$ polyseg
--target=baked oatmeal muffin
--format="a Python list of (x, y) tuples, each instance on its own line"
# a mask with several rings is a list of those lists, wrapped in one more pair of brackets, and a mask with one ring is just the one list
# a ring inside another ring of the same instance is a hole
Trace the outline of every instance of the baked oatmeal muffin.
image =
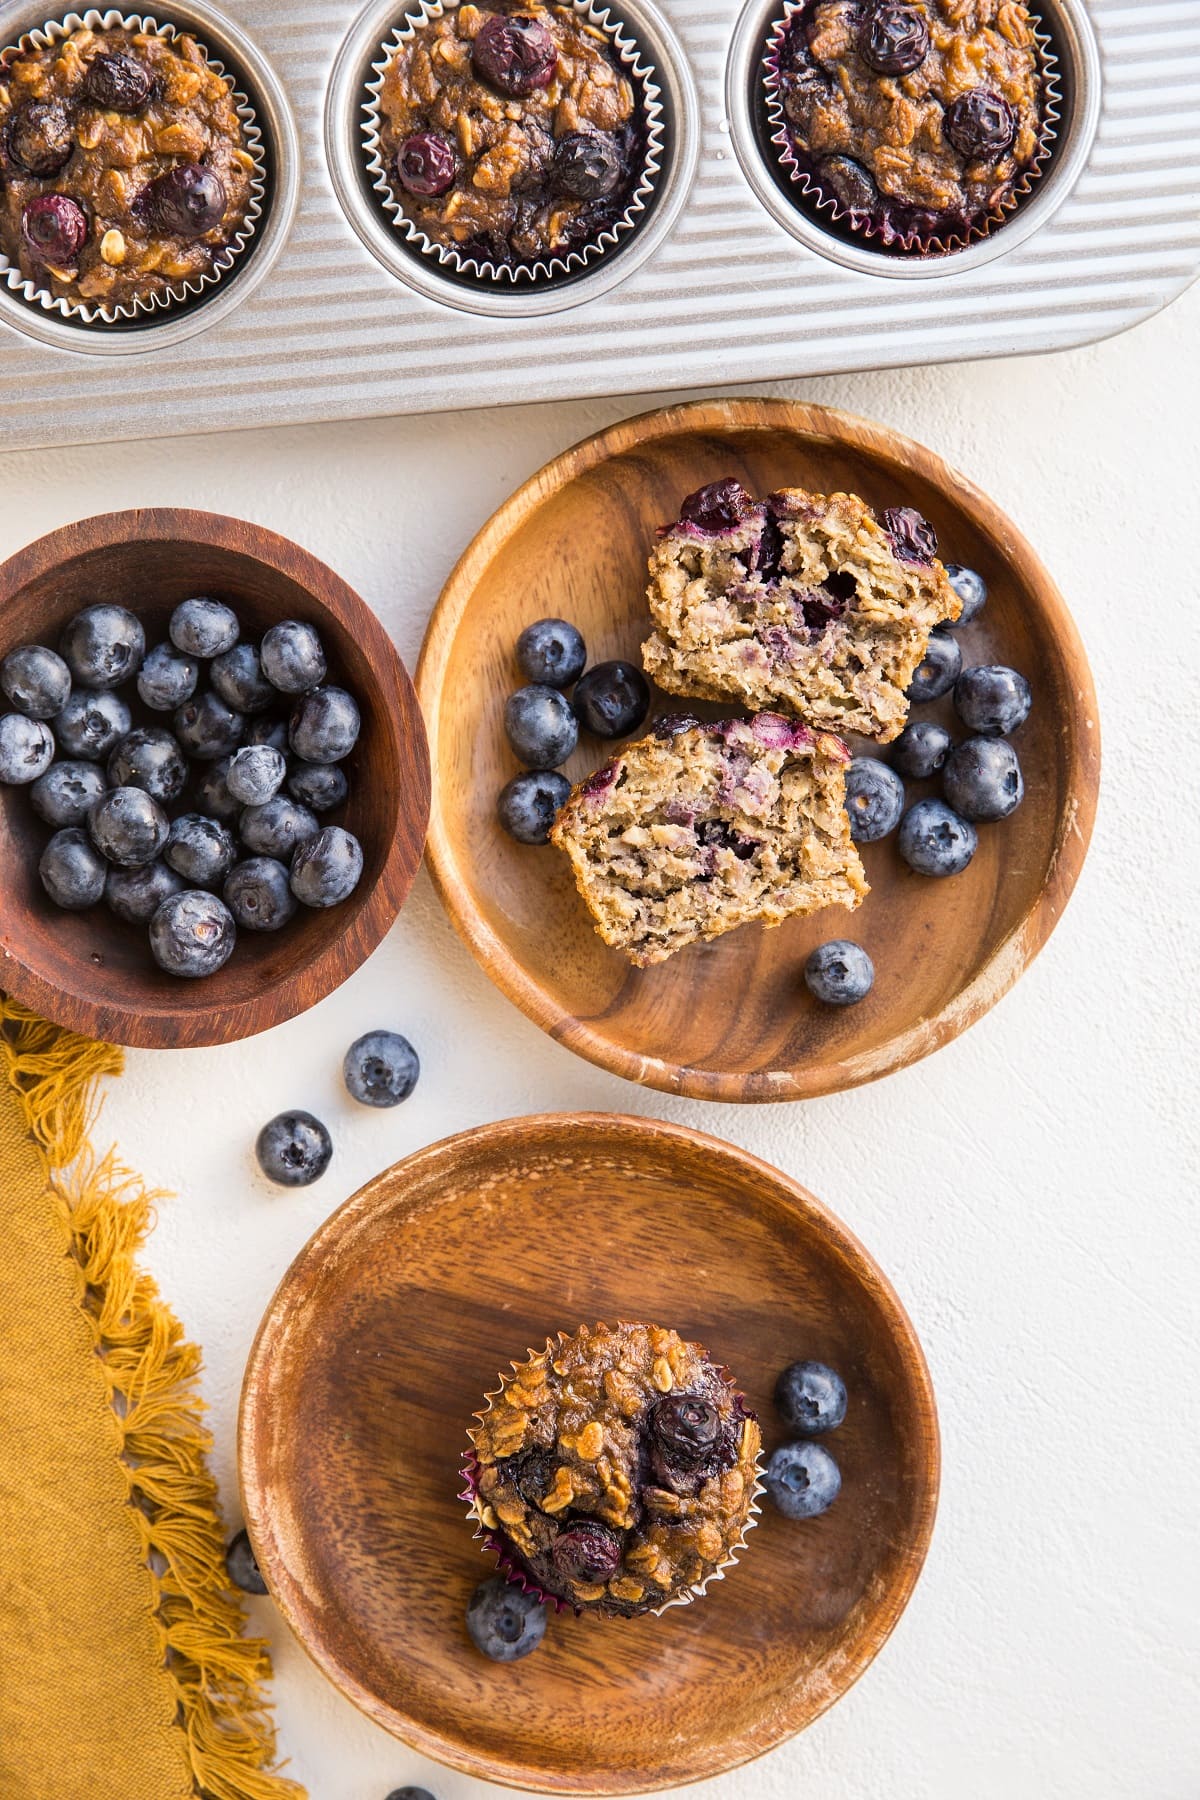
[(755, 921), (770, 925), (832, 905), (854, 909), (869, 891), (845, 811), (845, 770), (851, 755), (841, 740), (769, 713), (750, 720), (730, 719), (704, 725), (693, 719), (663, 719), (649, 736), (626, 748), (573, 791), (551, 829), (551, 841), (569, 856), (580, 892), (605, 943), (621, 949), (638, 967), (659, 963), (686, 946)]
[(761, 1438), (758, 1425), (725, 1371), (672, 1330), (638, 1322), (561, 1334), (513, 1370), (472, 1428), (468, 1473), (472, 1510), (483, 1536), (508, 1568), (545, 1596), (602, 1615), (633, 1616), (696, 1597), (708, 1580), (732, 1562), (755, 1516)]
[(80, 27), (59, 39), (6, 53), (0, 60), (0, 251), (37, 289), (72, 300), (115, 309), (172, 294), (220, 268), (248, 214), (255, 168), (229, 82), (210, 66), (200, 45), (191, 36)]
[(401, 212), (436, 245), (499, 268), (529, 267), (593, 245), (626, 215), (646, 165), (647, 135), (644, 91), (616, 54), (613, 38), (571, 4), (543, 4), (541, 0), (495, 0), (488, 6), (467, 4), (429, 18), (401, 37), (386, 66), (379, 89), (379, 147), (387, 181)]
[(1033, 171), (1044, 154), (1045, 116), (1042, 64), (1029, 9), (1018, 0), (804, 0), (781, 25), (768, 61), (768, 92), (782, 112), (782, 148), (786, 165), (818, 200), (830, 201), (851, 228), (868, 232), (890, 246), (942, 248), (965, 240), (1002, 216), (1019, 182)]
[(662, 528), (650, 561), (649, 605), (656, 630), (643, 646), (645, 673), (669, 693), (760, 708), (780, 707), (819, 727), (890, 741), (902, 731), (908, 712), (907, 690), (935, 625), (957, 619), (962, 606), (938, 558), (934, 529), (912, 508), (890, 508), (879, 517), (855, 494), (823, 496), (798, 488), (781, 490), (758, 503), (731, 477), (689, 495), (675, 524)]

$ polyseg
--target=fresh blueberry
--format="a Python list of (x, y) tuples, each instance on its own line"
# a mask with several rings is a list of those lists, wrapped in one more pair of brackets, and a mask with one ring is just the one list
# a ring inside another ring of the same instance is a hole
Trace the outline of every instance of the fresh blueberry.
[(431, 131), (422, 131), (408, 136), (397, 150), (395, 163), (398, 179), (407, 192), (421, 198), (441, 196), (452, 187), (458, 172), (459, 163), (455, 148), (445, 136)]
[(1023, 676), (1010, 668), (997, 665), (985, 665), (964, 670), (955, 687), (954, 705), (964, 723), (973, 734), (990, 737), (1009, 737), (1027, 718), (1032, 702), (1030, 685)]
[(47, 824), (59, 828), (84, 824), (91, 806), (105, 794), (107, 784), (101, 771), (94, 763), (81, 761), (64, 761), (52, 764), (30, 787), (30, 799), (34, 812)]
[(546, 845), (555, 819), (571, 793), (571, 783), (556, 771), (538, 771), (518, 775), (505, 786), (498, 799), (497, 812), (500, 824), (518, 842), (531, 845)]
[(756, 502), (735, 478), (728, 477), (709, 484), (688, 495), (680, 507), (680, 522), (693, 525), (700, 531), (713, 535), (732, 530), (757, 512)]
[(243, 741), (249, 745), (265, 744), (286, 754), (289, 748), (287, 719), (273, 715), (269, 718), (261, 716), (250, 719)]
[(583, 672), (586, 665), (586, 647), (583, 637), (573, 625), (562, 619), (546, 618), (535, 622), (522, 631), (516, 642), (516, 659), (521, 672), (530, 683), (557, 688), (570, 687)]
[(286, 757), (280, 752), (266, 745), (241, 747), (232, 757), (226, 776), (226, 786), (231, 796), (246, 806), (264, 805), (279, 792), (287, 771)]
[(43, 721), (30, 718), (22, 713), (9, 713), (0, 716), (0, 783), (18, 785), (35, 782), (51, 766), (55, 753), (55, 737), (48, 724)]
[(88, 816), (88, 827), (93, 843), (109, 861), (126, 868), (138, 867), (154, 860), (163, 849), (172, 828), (161, 805), (145, 790), (131, 786), (122, 786), (110, 790), (93, 805)]
[(175, 734), (185, 751), (196, 760), (217, 760), (231, 754), (240, 744), (245, 725), (244, 716), (232, 710), (213, 692), (205, 690), (176, 710), (173, 721)]
[(379, 1108), (392, 1107), (407, 1099), (415, 1087), (420, 1073), (419, 1059), (411, 1043), (401, 1034), (382, 1029), (369, 1032), (358, 1038), (347, 1051), (343, 1063), (343, 1074), (346, 1087), (352, 1098), (366, 1105)]
[(549, 85), (557, 68), (558, 54), (554, 38), (543, 20), (528, 17), (487, 14), (472, 44), (472, 65), (475, 74), (502, 94), (512, 98), (524, 98)]
[(27, 172), (41, 178), (47, 178), (57, 173), (72, 156), (76, 142), (70, 114), (60, 101), (26, 100), (10, 114), (4, 147), (10, 159)]
[(468, 1605), (466, 1616), (467, 1629), (477, 1649), (493, 1661), (506, 1663), (521, 1659), (536, 1649), (541, 1642), (546, 1630), (546, 1608), (536, 1597), (498, 1575), (478, 1585)]
[(839, 1427), (845, 1418), (847, 1407), (847, 1391), (841, 1378), (828, 1366), (816, 1361), (798, 1361), (788, 1366), (779, 1376), (775, 1390), (775, 1405), (790, 1428), (806, 1437), (815, 1437)]
[(76, 689), (70, 695), (63, 709), (52, 721), (52, 728), (60, 749), (72, 758), (97, 761), (106, 757), (119, 740), (130, 731), (132, 721), (129, 706), (113, 692)]
[(340, 826), (326, 826), (319, 830), (316, 836), (299, 845), (292, 857), (290, 875), (291, 890), (303, 904), (316, 908), (324, 908), (341, 903), (355, 890), (363, 871), (363, 854), (357, 838)]
[(293, 769), (286, 782), (287, 792), (296, 800), (318, 814), (334, 809), (345, 801), (348, 791), (348, 782), (344, 771), (336, 765), (301, 763)]
[(240, 625), (236, 614), (228, 605), (208, 597), (195, 597), (184, 601), (175, 607), (168, 624), (168, 634), (175, 648), (187, 656), (203, 660), (213, 659), (233, 648), (240, 636)]
[(326, 659), (318, 634), (310, 624), (288, 619), (271, 627), (262, 638), (260, 654), (263, 669), (268, 679), (277, 690), (289, 694), (301, 694), (311, 691), (324, 681), (327, 671)]
[(258, 1565), (246, 1531), (242, 1530), (237, 1533), (226, 1548), (225, 1558), (227, 1573), (236, 1587), (244, 1592), (260, 1596), (267, 1594), (268, 1590)]
[(919, 511), (910, 507), (885, 509), (880, 521), (890, 540), (894, 554), (900, 561), (918, 565), (931, 565), (937, 555), (938, 542), (935, 530)]
[(149, 99), (153, 81), (151, 72), (144, 64), (122, 53), (100, 53), (88, 65), (82, 86), (83, 97), (103, 110), (131, 114), (139, 112)]
[(765, 1477), (766, 1490), (777, 1508), (786, 1518), (793, 1520), (811, 1519), (825, 1512), (837, 1498), (841, 1487), (840, 1471), (834, 1459), (822, 1445), (808, 1440), (781, 1445), (770, 1458)]
[(332, 1157), (332, 1143), (328, 1130), (316, 1117), (304, 1110), (290, 1110), (277, 1115), (262, 1128), (256, 1141), (256, 1153), (260, 1167), (269, 1180), (281, 1186), (292, 1187), (308, 1186), (324, 1174)]
[(236, 929), (233, 918), (221, 900), (210, 892), (188, 889), (170, 896), (161, 903), (151, 919), (149, 930), (150, 947), (155, 960), (165, 972), (179, 977), (197, 979), (207, 977), (220, 969), (232, 954), (236, 941)]
[(215, 171), (201, 164), (186, 163), (173, 166), (150, 182), (145, 191), (148, 210), (160, 230), (188, 239), (200, 237), (216, 229), (223, 221), (227, 200), (225, 185)]
[(315, 813), (285, 795), (279, 795), (262, 806), (246, 808), (240, 813), (238, 831), (242, 842), (252, 853), (289, 860), (297, 847), (315, 837), (321, 828)]
[(56, 192), (41, 194), (27, 201), (21, 212), (21, 234), (24, 245), (32, 258), (44, 265), (48, 264), (56, 268), (67, 268), (87, 241), (89, 230), (88, 214), (78, 202), (69, 196)]
[(145, 654), (145, 635), (139, 620), (128, 610), (112, 604), (98, 604), (85, 609), (71, 619), (62, 634), (60, 649), (74, 680), (84, 687), (100, 690), (113, 689), (136, 674)]
[(195, 659), (181, 653), (168, 642), (155, 645), (147, 654), (137, 675), (137, 691), (144, 704), (152, 710), (166, 712), (176, 710), (192, 697), (198, 681), (199, 667)]
[(935, 629), (929, 637), (925, 655), (915, 671), (907, 695), (908, 700), (915, 705), (929, 703), (947, 693), (955, 684), (961, 671), (962, 653), (957, 639), (948, 632)]
[(817, 947), (810, 954), (804, 967), (804, 979), (814, 998), (826, 1005), (845, 1007), (860, 1003), (870, 991), (874, 981), (874, 965), (868, 953), (859, 945), (848, 940), (833, 940)]
[(56, 832), (44, 849), (38, 865), (41, 882), (50, 899), (59, 907), (69, 910), (82, 910), (96, 904), (103, 896), (108, 865), (83, 829), (69, 828)]
[(249, 642), (240, 642), (213, 659), (210, 671), (211, 684), (218, 695), (231, 709), (246, 715), (260, 714), (270, 708), (277, 699), (277, 692), (264, 675), (259, 649)]
[(929, 779), (943, 765), (953, 745), (952, 735), (945, 727), (933, 721), (919, 720), (907, 725), (893, 745), (891, 754), (892, 764), (903, 776), (915, 780)]
[(859, 843), (875, 842), (888, 836), (898, 824), (904, 805), (904, 784), (890, 767), (874, 757), (856, 757), (849, 764), (845, 777), (846, 805), (852, 839)]
[(951, 585), (961, 602), (961, 611), (958, 619), (955, 623), (956, 627), (963, 627), (973, 622), (983, 610), (988, 598), (988, 587), (982, 576), (971, 568), (953, 563), (946, 563), (945, 571)]
[(627, 168), (620, 141), (610, 134), (595, 130), (567, 132), (556, 142), (551, 175), (552, 192), (577, 200), (592, 201), (611, 195), (620, 184)]
[(346, 690), (333, 686), (317, 688), (299, 700), (292, 714), (289, 727), (290, 747), (302, 760), (317, 763), (337, 763), (350, 754), (358, 738), (361, 724), (359, 708), (353, 697)]
[(175, 738), (164, 729), (139, 727), (120, 739), (108, 758), (107, 769), (109, 783), (115, 787), (129, 786), (142, 788), (160, 803), (170, 803), (182, 793), (188, 778), (188, 765)]
[(298, 903), (291, 890), (287, 868), (281, 861), (260, 855), (235, 864), (224, 882), (223, 896), (237, 924), (249, 930), (270, 932), (279, 929), (293, 917), (298, 909)]
[(978, 836), (974, 826), (939, 799), (923, 799), (908, 810), (901, 822), (898, 845), (902, 858), (917, 873), (934, 877), (944, 877), (958, 874), (968, 866), (976, 851)]
[(946, 800), (961, 816), (971, 821), (996, 821), (1009, 816), (1020, 805), (1024, 795), (1024, 785), (1018, 758), (1011, 745), (1003, 739), (979, 737), (965, 740), (948, 757), (943, 778)]
[(158, 860), (132, 869), (109, 868), (105, 886), (105, 900), (111, 911), (118, 917), (128, 922), (143, 925), (148, 924), (163, 901), (184, 889), (184, 881), (163, 861)]
[(385, 1800), (436, 1800), (429, 1790), (414, 1786), (408, 1785), (395, 1790), (387, 1796)]
[(549, 686), (535, 685), (522, 688), (510, 696), (505, 705), (504, 725), (509, 744), (520, 761), (532, 769), (542, 770), (556, 768), (572, 754), (578, 742), (578, 723), (570, 704), (561, 692)]
[(615, 660), (592, 666), (580, 679), (573, 696), (574, 709), (581, 724), (586, 730), (602, 738), (613, 739), (629, 735), (644, 722), (650, 706), (649, 687), (640, 669), (625, 661)]
[(17, 711), (34, 720), (49, 720), (61, 711), (71, 692), (71, 672), (62, 658), (44, 646), (31, 644), (17, 647), (6, 655), (0, 665), (0, 689)]
[(241, 803), (234, 798), (228, 789), (227, 777), (233, 758), (228, 756), (205, 765), (195, 784), (195, 793), (198, 809), (209, 816), (226, 822), (238, 817), (243, 809)]
[(231, 869), (236, 858), (234, 838), (228, 827), (216, 820), (197, 813), (185, 813), (171, 822), (164, 852), (164, 860), (193, 887), (218, 887)]

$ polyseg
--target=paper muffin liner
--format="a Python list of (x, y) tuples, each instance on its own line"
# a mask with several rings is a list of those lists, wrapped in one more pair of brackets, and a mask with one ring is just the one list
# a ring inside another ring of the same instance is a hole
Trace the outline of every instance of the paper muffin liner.
[(986, 239), (1003, 226), (1036, 185), (1052, 152), (1061, 118), (1062, 97), (1059, 62), (1052, 40), (1038, 14), (1029, 11), (1041, 81), (1041, 128), (1035, 154), (1000, 204), (972, 222), (967, 232), (923, 235), (917, 230), (885, 239), (882, 228), (865, 219), (863, 215), (844, 207), (800, 160), (792, 144), (790, 126), (784, 110), (779, 57), (785, 35), (793, 19), (810, 8), (814, 0), (785, 0), (784, 10), (771, 29), (763, 64), (767, 115), (778, 160), (805, 206), (820, 223), (838, 225), (858, 238), (881, 240), (886, 251), (919, 256), (945, 255)]
[(222, 63), (192, 30), (185, 31), (168, 22), (160, 23), (150, 15), (128, 15), (116, 10), (90, 9), (82, 14), (74, 12), (25, 33), (16, 43), (0, 51), (0, 70), (23, 54), (53, 46), (82, 28), (94, 31), (124, 30), (173, 40), (189, 35), (202, 49), (208, 66), (228, 85), (242, 129), (244, 150), (254, 159), (246, 210), (230, 243), (218, 255), (210, 272), (147, 296), (112, 305), (52, 294), (27, 276), (0, 251), (0, 279), (26, 302), (87, 325), (113, 325), (191, 302), (213, 287), (234, 263), (255, 232), (263, 208), (267, 185), (265, 150), (254, 107)]
[(599, 0), (568, 0), (575, 11), (607, 36), (620, 64), (641, 96), (645, 137), (640, 178), (623, 215), (588, 244), (535, 262), (516, 265), (500, 264), (431, 239), (416, 221), (408, 216), (397, 197), (387, 170), (382, 142), (381, 92), (388, 65), (404, 42), (411, 40), (422, 26), (454, 9), (458, 0), (414, 0), (401, 23), (382, 44), (365, 89), (369, 97), (362, 111), (362, 140), (373, 188), (391, 221), (413, 247), (456, 275), (501, 286), (540, 285), (582, 272), (611, 251), (637, 228), (655, 191), (663, 161), (666, 125), (661, 89), (655, 79), (655, 72), (622, 22)]
[[(597, 1613), (599, 1609), (580, 1607), (542, 1588), (499, 1530), (484, 1524), (478, 1508), (478, 1480), (482, 1466), (473, 1445), (464, 1454), (461, 1472), (465, 1484), (457, 1497), (467, 1504), (469, 1521), (475, 1526), (474, 1537), (496, 1557), (499, 1570), (507, 1580), (545, 1605), (552, 1605), (556, 1612)], [(721, 1559), (704, 1578), (658, 1605), (630, 1614), (597, 1615), (604, 1617), (631, 1618), (649, 1616), (660, 1617), (672, 1608), (691, 1604), (736, 1564), (749, 1532), (757, 1525), (761, 1511), (759, 1502), (764, 1492), (760, 1446), (746, 1517), (737, 1538), (728, 1546)], [(543, 1350), (547, 1353), (570, 1340), (614, 1329), (603, 1322), (568, 1333), (561, 1330), (546, 1340)], [(734, 1399), (744, 1417), (755, 1418), (726, 1366), (711, 1363), (733, 1391)], [(485, 1405), (473, 1416), (480, 1425), (504, 1392), (507, 1378), (501, 1373), (497, 1389), (485, 1395)], [(514, 1374), (542, 1351), (530, 1347), (521, 1361), (513, 1360), (509, 1369)], [(617, 1328), (640, 1322), (619, 1320)], [(710, 1362), (706, 1349), (699, 1347)]]

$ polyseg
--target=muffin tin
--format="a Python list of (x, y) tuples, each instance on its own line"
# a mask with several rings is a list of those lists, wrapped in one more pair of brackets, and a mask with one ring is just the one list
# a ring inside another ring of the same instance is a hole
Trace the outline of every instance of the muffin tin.
[[(350, 28), (315, 0), (242, 0), (235, 25), (201, 0), (171, 0), (158, 15), (193, 30), (243, 82), (262, 119), (271, 161), (270, 202), (252, 250), (207, 299), (159, 322), (92, 328), (50, 316), (0, 293), (8, 379), (0, 396), (0, 446), (89, 441), (279, 423), (676, 387), (710, 381), (714, 366), (730, 381), (1058, 348), (1106, 337), (1161, 309), (1200, 271), (1200, 218), (1188, 201), (1200, 183), (1200, 49), (1192, 1), (1044, 0), (1038, 11), (1056, 39), (1064, 69), (1066, 121), (1049, 171), (1012, 221), (986, 241), (938, 262), (901, 262), (823, 231), (786, 199), (764, 155), (751, 90), (753, 65), (780, 0), (614, 0), (613, 11), (647, 44), (671, 112), (673, 150), (656, 207), (627, 243), (578, 279), (535, 292), (494, 294), (447, 280), (408, 252), (372, 195), (357, 143), (364, 83), (372, 54), (404, 11), (404, 0), (376, 0)], [(6, 5), (4, 43), (47, 20), (47, 0)], [(541, 315), (557, 313), (552, 336)], [(170, 353), (187, 337), (187, 358)]]

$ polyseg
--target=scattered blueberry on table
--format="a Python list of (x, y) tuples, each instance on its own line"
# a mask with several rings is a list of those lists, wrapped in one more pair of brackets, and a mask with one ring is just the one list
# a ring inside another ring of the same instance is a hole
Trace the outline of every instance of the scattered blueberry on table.
[(777, 1409), (791, 1429), (804, 1436), (813, 1437), (835, 1429), (842, 1424), (846, 1414), (848, 1399), (845, 1383), (833, 1369), (818, 1361), (802, 1360), (791, 1364), (781, 1372), (776, 1384), (774, 1397)]
[(511, 1662), (527, 1656), (541, 1643), (546, 1627), (546, 1609), (544, 1604), (499, 1574), (483, 1582), (475, 1590), (468, 1605), (466, 1616), (467, 1629), (476, 1647), (492, 1661)]
[(281, 1186), (294, 1187), (310, 1185), (324, 1174), (332, 1157), (332, 1141), (325, 1125), (308, 1111), (288, 1110), (278, 1115), (263, 1126), (257, 1138), (256, 1153), (260, 1167), (269, 1180)]
[(237, 1533), (227, 1547), (225, 1556), (227, 1572), (236, 1587), (245, 1592), (257, 1595), (265, 1595), (268, 1591), (255, 1557), (246, 1530)]
[(826, 1005), (845, 1007), (857, 1004), (866, 997), (874, 983), (875, 970), (871, 957), (860, 945), (848, 940), (833, 940), (817, 947), (810, 953), (804, 968), (805, 983), (815, 999)]
[(417, 1053), (407, 1038), (393, 1031), (380, 1029), (363, 1034), (348, 1048), (343, 1061), (343, 1076), (346, 1088), (352, 1098), (370, 1107), (387, 1108), (400, 1104), (411, 1095), (419, 1079), (420, 1065)]
[(825, 1446), (813, 1441), (801, 1440), (782, 1445), (770, 1456), (764, 1480), (767, 1491), (777, 1509), (789, 1520), (804, 1520), (814, 1518), (825, 1512), (835, 1501), (841, 1489), (841, 1474), (836, 1462)]
[(401, 1788), (394, 1790), (387, 1796), (385, 1800), (436, 1800), (429, 1790), (411, 1785), (407, 1785)]

